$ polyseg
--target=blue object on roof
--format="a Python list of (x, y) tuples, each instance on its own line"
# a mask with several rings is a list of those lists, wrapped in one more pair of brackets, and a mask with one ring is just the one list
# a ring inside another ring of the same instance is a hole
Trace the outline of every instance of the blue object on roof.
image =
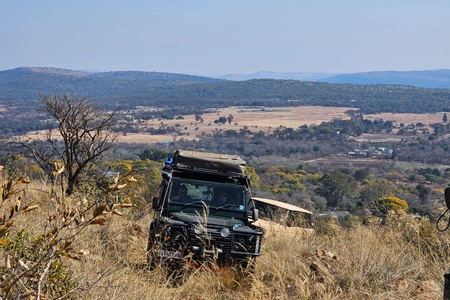
[(173, 166), (173, 158), (169, 158), (165, 161), (165, 165), (169, 165)]

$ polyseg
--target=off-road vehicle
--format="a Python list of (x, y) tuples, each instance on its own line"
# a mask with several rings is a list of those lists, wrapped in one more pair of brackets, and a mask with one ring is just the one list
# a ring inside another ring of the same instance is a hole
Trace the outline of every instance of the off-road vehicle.
[(172, 158), (166, 161), (162, 169), (162, 180), (159, 197), (154, 197), (152, 206), (155, 211), (155, 217), (150, 225), (148, 245), (148, 261), (151, 266), (160, 261), (169, 261), (173, 263), (210, 261), (220, 266), (239, 265), (246, 267), (248, 263), (260, 255), (263, 232), (262, 228), (251, 224), (258, 219), (258, 212), (251, 197), (249, 176), (244, 174), (246, 163), (238, 156), (194, 151), (176, 150)]

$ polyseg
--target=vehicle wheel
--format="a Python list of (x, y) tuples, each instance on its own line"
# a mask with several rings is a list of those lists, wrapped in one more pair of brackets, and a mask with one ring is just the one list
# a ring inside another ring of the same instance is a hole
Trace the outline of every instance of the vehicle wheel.
[(148, 242), (147, 249), (147, 259), (148, 267), (150, 270), (154, 270), (157, 266), (158, 257), (156, 254), (157, 249), (156, 248), (157, 244), (155, 235), (152, 224), (150, 227)]
[(183, 283), (184, 279), (184, 275), (183, 260), (170, 260), (172, 261), (167, 261), (167, 275), (168, 279), (172, 286), (181, 286)]
[(253, 257), (248, 257), (244, 259), (243, 259), (239, 266), (240, 272), (241, 273), (243, 274), (248, 273), (252, 273), (255, 271), (255, 267), (256, 259)]

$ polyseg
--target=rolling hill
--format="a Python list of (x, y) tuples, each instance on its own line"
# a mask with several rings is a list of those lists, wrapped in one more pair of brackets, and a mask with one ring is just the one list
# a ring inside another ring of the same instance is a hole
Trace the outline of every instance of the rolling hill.
[(106, 107), (120, 107), (131, 110), (137, 106), (151, 106), (171, 109), (180, 114), (189, 110), (200, 110), (212, 107), (243, 106), (319, 106), (352, 107), (364, 113), (392, 112), (399, 113), (405, 112), (417, 113), (450, 111), (450, 89), (440, 89), (422, 88), (408, 85), (382, 84), (350, 84), (278, 79), (256, 79), (241, 81), (233, 81), (207, 77), (169, 73), (128, 71), (116, 72), (100, 72), (96, 73), (50, 68), (19, 68), (0, 72), (0, 104), (21, 106), (26, 110), (30, 103), (39, 99), (39, 94), (49, 95), (75, 92), (80, 97), (91, 97)]
[(450, 89), (450, 70), (427, 70), (425, 71), (387, 71), (371, 72), (347, 74), (342, 74), (324, 78), (317, 80), (319, 81), (331, 83), (367, 84), (391, 84), (408, 85), (427, 88), (443, 88)]
[(218, 77), (222, 79), (238, 81), (256, 79), (273, 79), (294, 80), (311, 81), (331, 83), (354, 84), (384, 84), (407, 85), (428, 88), (450, 88), (450, 70), (440, 70), (408, 71), (382, 71), (340, 74), (318, 73), (294, 72), (257, 72), (249, 74), (228, 74)]

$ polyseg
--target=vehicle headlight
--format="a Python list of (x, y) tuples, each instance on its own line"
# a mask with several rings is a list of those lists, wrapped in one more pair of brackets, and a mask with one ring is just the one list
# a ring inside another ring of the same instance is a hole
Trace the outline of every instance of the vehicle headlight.
[(199, 235), (203, 233), (204, 231), (204, 229), (202, 225), (200, 224), (198, 224), (194, 226), (194, 230), (195, 234)]
[(245, 248), (245, 240), (242, 238), (237, 238), (235, 242), (235, 248), (239, 249), (240, 248)]
[(228, 228), (223, 228), (220, 233), (223, 238), (225, 238), (229, 236), (230, 232)]

